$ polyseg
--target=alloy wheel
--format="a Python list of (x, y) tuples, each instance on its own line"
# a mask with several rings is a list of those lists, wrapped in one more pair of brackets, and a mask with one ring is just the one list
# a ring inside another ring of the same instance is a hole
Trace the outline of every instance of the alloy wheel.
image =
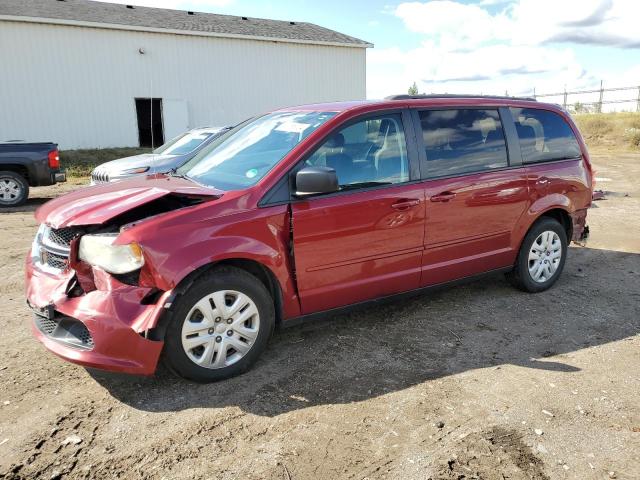
[(21, 186), (13, 178), (4, 177), (0, 179), (0, 201), (7, 203), (12, 203), (21, 196), (22, 192)]

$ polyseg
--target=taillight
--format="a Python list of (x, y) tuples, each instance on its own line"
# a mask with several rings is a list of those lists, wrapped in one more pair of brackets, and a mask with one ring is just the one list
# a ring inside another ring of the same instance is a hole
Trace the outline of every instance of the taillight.
[(48, 163), (50, 168), (53, 169), (59, 169), (60, 167), (60, 163), (59, 154), (58, 150), (53, 150), (48, 153)]

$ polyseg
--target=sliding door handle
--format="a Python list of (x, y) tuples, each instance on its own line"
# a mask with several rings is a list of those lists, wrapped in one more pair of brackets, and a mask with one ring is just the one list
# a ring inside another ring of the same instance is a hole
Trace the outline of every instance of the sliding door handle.
[(452, 192), (446, 191), (430, 197), (431, 202), (447, 202), (455, 198), (456, 194)]
[(412, 207), (416, 206), (420, 204), (420, 200), (418, 199), (405, 199), (397, 202), (391, 205), (393, 209), (400, 210), (406, 210)]

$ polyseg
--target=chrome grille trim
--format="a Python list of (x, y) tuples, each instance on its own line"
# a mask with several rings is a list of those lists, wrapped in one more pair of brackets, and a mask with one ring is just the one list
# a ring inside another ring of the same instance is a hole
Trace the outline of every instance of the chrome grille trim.
[(49, 252), (47, 252), (45, 260), (47, 265), (52, 268), (60, 271), (65, 270), (68, 266), (68, 256), (63, 256), (59, 255)]
[(43, 225), (40, 228), (34, 242), (32, 249), (33, 262), (42, 270), (56, 274), (69, 269), (69, 262), (71, 246), (71, 242), (82, 234), (82, 229), (71, 227), (56, 229)]
[(69, 248), (72, 240), (81, 233), (80, 232), (79, 229), (71, 227), (65, 227), (67, 228), (53, 229), (49, 229), (48, 234), (47, 241), (53, 244)]
[(95, 169), (97, 170), (92, 171), (91, 176), (92, 182), (96, 184), (103, 183), (108, 183), (109, 181), (109, 177), (108, 173), (102, 171)]

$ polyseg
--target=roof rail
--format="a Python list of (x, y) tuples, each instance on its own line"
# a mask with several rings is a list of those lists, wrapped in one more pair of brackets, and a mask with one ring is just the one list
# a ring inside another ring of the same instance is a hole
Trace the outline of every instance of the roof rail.
[(537, 101), (536, 98), (530, 97), (502, 96), (486, 95), (464, 94), (420, 94), (416, 95), (402, 94), (386, 96), (384, 100), (400, 100), (423, 99), (450, 98), (471, 98), (494, 99), (520, 100)]

